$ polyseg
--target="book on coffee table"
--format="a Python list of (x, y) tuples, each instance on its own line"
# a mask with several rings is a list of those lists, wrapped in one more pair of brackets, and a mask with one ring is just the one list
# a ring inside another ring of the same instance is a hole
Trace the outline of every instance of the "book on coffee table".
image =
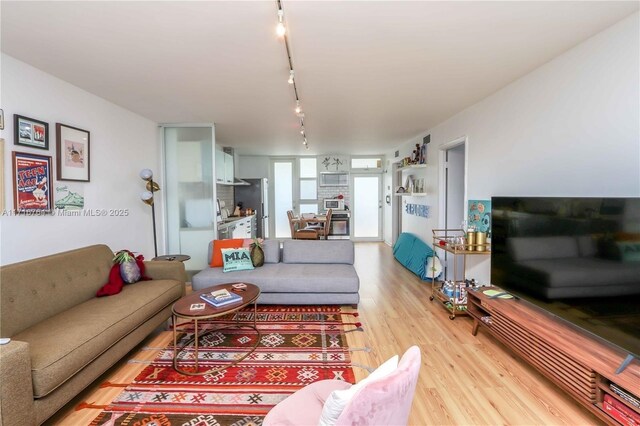
[(215, 307), (220, 307), (235, 303), (242, 301), (242, 297), (236, 294), (230, 293), (226, 289), (222, 289), (209, 293), (205, 293), (200, 295), (201, 299)]

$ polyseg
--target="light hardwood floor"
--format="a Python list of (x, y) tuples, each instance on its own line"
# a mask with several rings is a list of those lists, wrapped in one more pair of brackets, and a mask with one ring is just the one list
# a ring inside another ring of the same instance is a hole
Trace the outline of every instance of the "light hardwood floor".
[[(430, 287), (398, 264), (393, 258), (389, 247), (381, 243), (357, 243), (356, 248), (356, 266), (361, 282), (359, 312), (358, 320), (363, 323), (364, 332), (347, 333), (350, 348), (371, 348), (370, 352), (353, 351), (353, 363), (375, 367), (393, 355), (402, 353), (413, 344), (421, 348), (423, 361), (410, 420), (410, 425), (553, 425), (582, 425), (601, 424), (598, 420), (538, 373), (481, 330), (476, 337), (471, 335), (472, 321), (467, 317), (459, 317), (452, 321), (448, 319), (448, 313), (435, 301), (429, 302)], [(100, 408), (78, 408), (81, 401), (98, 406), (106, 404), (121, 391), (121, 387), (98, 387), (105, 381), (120, 384), (130, 383), (145, 365), (135, 362), (153, 359), (157, 351), (140, 349), (144, 347), (162, 347), (170, 341), (170, 332), (162, 332), (151, 337), (140, 347), (52, 418), (50, 424), (73, 425), (87, 424), (100, 412)], [(368, 376), (365, 369), (354, 367), (356, 379)], [(353, 322), (353, 316), (345, 316), (345, 322)]]

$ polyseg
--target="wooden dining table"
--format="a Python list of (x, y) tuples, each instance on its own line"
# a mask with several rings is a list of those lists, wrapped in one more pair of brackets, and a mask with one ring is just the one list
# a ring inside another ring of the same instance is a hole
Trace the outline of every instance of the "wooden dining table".
[(298, 229), (303, 229), (310, 224), (324, 224), (327, 220), (327, 215), (317, 215), (305, 217), (301, 216), (296, 217), (291, 221), (299, 225)]

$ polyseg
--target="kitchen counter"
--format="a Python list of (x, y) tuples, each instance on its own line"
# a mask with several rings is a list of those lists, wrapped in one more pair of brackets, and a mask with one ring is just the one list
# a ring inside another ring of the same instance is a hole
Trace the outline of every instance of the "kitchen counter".
[(226, 219), (219, 222), (217, 224), (218, 230), (223, 229), (228, 227), (234, 223), (236, 223), (242, 220), (243, 219), (252, 218), (256, 215), (250, 215), (246, 216), (230, 216)]

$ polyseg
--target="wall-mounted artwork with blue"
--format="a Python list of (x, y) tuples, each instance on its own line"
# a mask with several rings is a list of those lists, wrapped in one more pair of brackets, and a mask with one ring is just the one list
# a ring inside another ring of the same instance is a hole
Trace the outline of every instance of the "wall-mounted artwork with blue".
[(468, 203), (468, 219), (467, 217), (468, 226), (473, 228), (478, 231), (485, 232), (490, 236), (491, 226), (491, 200), (469, 200)]
[(417, 204), (407, 203), (405, 206), (405, 212), (408, 214), (415, 215), (421, 217), (428, 218), (429, 216), (429, 207), (430, 206)]

